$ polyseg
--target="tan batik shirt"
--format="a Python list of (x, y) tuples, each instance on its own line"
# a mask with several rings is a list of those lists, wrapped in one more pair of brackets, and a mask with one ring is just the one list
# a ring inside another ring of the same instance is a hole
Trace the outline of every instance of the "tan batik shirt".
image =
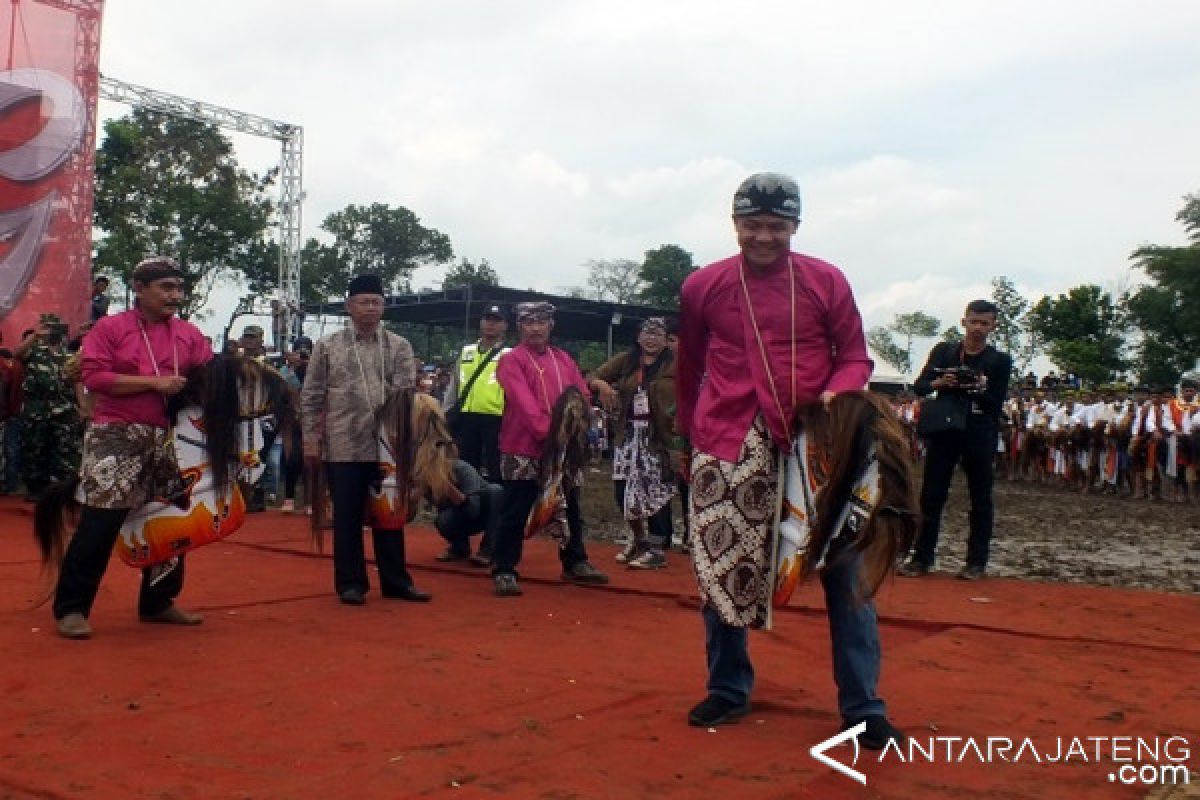
[(415, 362), (411, 345), (407, 340), (380, 327), (369, 339), (358, 339), (352, 327), (329, 335), (316, 342), (301, 395), (302, 426), (306, 452), (312, 452), (318, 442), (322, 460), (338, 462), (373, 462), (379, 459), (376, 414), (385, 401), (395, 390), (415, 386)]

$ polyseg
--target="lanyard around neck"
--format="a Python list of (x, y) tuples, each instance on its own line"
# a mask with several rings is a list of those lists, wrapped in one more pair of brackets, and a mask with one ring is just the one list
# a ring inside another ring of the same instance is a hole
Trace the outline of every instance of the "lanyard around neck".
[(385, 363), (382, 332), (377, 330), (375, 334), (377, 338), (379, 353), (380, 383), (380, 406), (376, 406), (372, 403), (369, 385), (358, 345), (357, 334), (354, 332), (353, 347), (359, 370), (364, 393), (368, 406), (373, 413), (386, 402), (386, 382)]
[[(528, 348), (526, 348), (526, 355), (538, 375), (542, 390), (543, 399), (545, 403), (547, 412), (552, 414), (552, 405), (550, 401), (544, 375), (545, 370), (541, 367), (533, 357)], [(555, 370), (558, 384), (559, 394), (563, 392), (563, 383), (561, 373), (558, 362), (548, 347), (546, 352), (549, 354)]]
[[(151, 363), (152, 368), (156, 377), (161, 377), (161, 373), (153, 347), (142, 319), (138, 316), (137, 321), (139, 329)], [(172, 366), (174, 376), (179, 377), (179, 364), (177, 344), (171, 328), (170, 317), (164, 322), (172, 347)], [(165, 409), (169, 407), (167, 394), (160, 394)]]
[[(759, 350), (777, 408), (788, 439), (792, 438), (791, 418), (784, 410), (778, 393), (775, 378), (758, 323), (746, 280), (744, 259), (739, 259), (739, 276)], [(790, 342), (790, 360), (789, 369), (791, 396), (791, 408), (794, 414), (796, 403), (796, 336), (795, 313), (795, 269), (789, 254), (787, 261), (789, 274)]]
[[(148, 353), (155, 376), (161, 376), (160, 370), (155, 353), (148, 336), (146, 328), (142, 320), (138, 318), (138, 326), (145, 346)], [(179, 364), (177, 344), (172, 334), (169, 318), (165, 323), (172, 346), (172, 360), (173, 374), (179, 377)]]

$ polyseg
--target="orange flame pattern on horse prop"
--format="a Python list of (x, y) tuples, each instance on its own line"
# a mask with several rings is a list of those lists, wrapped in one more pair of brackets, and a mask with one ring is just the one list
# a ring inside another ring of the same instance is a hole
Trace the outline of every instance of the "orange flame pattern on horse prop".
[(381, 479), (379, 484), (371, 488), (368, 499), (368, 516), (374, 525), (388, 530), (402, 527), (415, 516), (421, 497), (427, 494), (436, 501), (455, 493), (451, 477), (457, 451), (453, 435), (437, 400), (430, 395), (411, 389), (402, 389), (392, 395), (379, 414), (379, 436)]
[[(255, 483), (264, 471), (265, 425), (273, 424), (284, 435), (294, 423), (294, 411), (285, 381), (270, 368), (240, 357), (219, 356), (191, 373), (183, 390), (170, 400), (168, 411), (173, 421), (171, 445), (174, 449), (182, 481), (182, 494), (171, 498), (155, 498), (128, 514), (114, 548), (120, 560), (138, 569), (165, 563), (184, 553), (227, 537), (243, 525), (246, 505), (237, 482)], [(35, 513), (35, 533), (45, 562), (59, 564), (65, 547), (66, 528), (64, 515), (74, 516), (82, 501), (77, 477), (51, 488), (39, 501)]]
[(526, 539), (544, 531), (564, 547), (568, 537), (566, 526), (566, 498), (564, 483), (570, 478), (576, 482), (585, 463), (587, 450), (586, 436), (589, 423), (589, 402), (578, 388), (568, 386), (553, 406), (549, 431), (539, 470), (540, 491), (527, 519), (524, 534)]
[(773, 560), (773, 607), (785, 606), (799, 582), (837, 559), (863, 554), (862, 597), (872, 596), (895, 565), (897, 557), (907, 552), (915, 537), (918, 521), (915, 472), (904, 430), (886, 401), (868, 392), (846, 392), (834, 396), (827, 410), (820, 404), (800, 409), (791, 452), (783, 454), (780, 521)]

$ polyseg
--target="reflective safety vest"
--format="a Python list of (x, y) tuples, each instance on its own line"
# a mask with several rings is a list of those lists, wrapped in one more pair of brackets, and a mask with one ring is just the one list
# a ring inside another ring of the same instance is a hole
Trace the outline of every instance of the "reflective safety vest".
[(462, 412), (486, 414), (499, 416), (503, 413), (505, 400), (503, 388), (499, 384), (496, 378), (497, 365), (500, 357), (512, 349), (505, 347), (490, 360), (476, 379), (467, 397), (461, 397), (462, 390), (474, 374), (482, 358), (486, 357), (488, 350), (480, 352), (478, 342), (464, 346), (458, 362), (458, 373), (455, 388), (461, 398), (459, 407)]

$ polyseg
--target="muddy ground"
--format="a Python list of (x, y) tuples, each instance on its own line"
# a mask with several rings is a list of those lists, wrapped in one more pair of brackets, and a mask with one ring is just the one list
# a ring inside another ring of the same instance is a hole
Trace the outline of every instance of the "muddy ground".
[[(1084, 496), (1062, 489), (998, 480), (995, 490), (996, 520), (989, 573), (999, 576), (1200, 593), (1200, 506), (1091, 495)], [(588, 470), (584, 498), (584, 514), (590, 536), (607, 539), (624, 537), (624, 524), (615, 508), (606, 463)], [(945, 513), (936, 570), (957, 571), (964, 563), (967, 529), (967, 492), (961, 473), (956, 478)], [(677, 531), (681, 531), (678, 500), (674, 504)]]

